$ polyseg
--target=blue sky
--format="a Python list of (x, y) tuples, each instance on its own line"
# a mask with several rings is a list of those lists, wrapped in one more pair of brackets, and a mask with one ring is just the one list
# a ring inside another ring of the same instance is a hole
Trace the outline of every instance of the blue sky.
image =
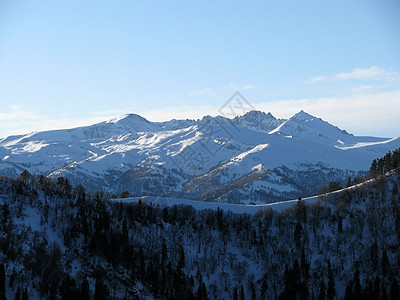
[(127, 113), (137, 113), (152, 121), (160, 121), (175, 118), (199, 118), (206, 114), (217, 115), (219, 109), (237, 90), (257, 109), (272, 113), (275, 117), (286, 118), (302, 109), (357, 135), (400, 136), (400, 1), (139, 1), (2, 1), (0, 3), (0, 137), (40, 130), (88, 125)]

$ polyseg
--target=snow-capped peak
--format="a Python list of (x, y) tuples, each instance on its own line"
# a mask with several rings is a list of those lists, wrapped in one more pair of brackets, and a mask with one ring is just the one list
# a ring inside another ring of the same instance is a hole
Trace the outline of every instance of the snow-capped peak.
[(302, 110), (301, 111), (297, 113), (290, 118), (290, 120), (309, 121), (313, 121), (311, 120), (316, 119), (316, 117), (311, 115), (306, 112)]
[(266, 114), (265, 112), (254, 110), (251, 111), (247, 113), (240, 117), (243, 119), (253, 119), (257, 118), (258, 119), (263, 118), (267, 118), (267, 119), (271, 118), (275, 119), (275, 117), (269, 112)]
[[(0, 175), (17, 176), (25, 169), (34, 174), (50, 174), (49, 176), (67, 176), (73, 182), (84, 182), (91, 185), (91, 189), (96, 190), (103, 188), (113, 192), (129, 190), (137, 194), (142, 193), (149, 183), (154, 182), (151, 193), (192, 193), (199, 199), (207, 199), (225, 197), (235, 189), (253, 189), (267, 194), (275, 190), (298, 194), (295, 186), (287, 187), (285, 181), (280, 182), (281, 174), (272, 170), (283, 166), (292, 170), (294, 174), (306, 165), (319, 167), (321, 162), (326, 168), (334, 167), (342, 172), (349, 170), (353, 171), (366, 170), (372, 160), (377, 156), (399, 147), (400, 139), (387, 139), (368, 137), (356, 137), (346, 134), (335, 126), (302, 111), (287, 120), (277, 119), (270, 114), (258, 111), (252, 111), (232, 119), (221, 117), (206, 116), (199, 120), (175, 120), (164, 122), (151, 122), (140, 116), (131, 114), (89, 126), (70, 129), (42, 132), (20, 136), (11, 137), (0, 140)], [(165, 185), (171, 190), (163, 192)], [(307, 193), (315, 192), (310, 188)]]
[(110, 120), (105, 123), (112, 124), (116, 124), (130, 127), (135, 130), (134, 131), (138, 132), (143, 131), (154, 131), (159, 129), (157, 125), (156, 124), (149, 121), (143, 117), (139, 115), (131, 113), (118, 117)]
[(118, 123), (125, 122), (140, 121), (150, 123), (148, 120), (141, 116), (133, 113), (129, 113), (112, 119), (106, 122), (109, 123), (113, 123), (117, 124)]
[(268, 133), (272, 134), (276, 134), (304, 139), (312, 140), (316, 142), (332, 145), (336, 145), (338, 140), (340, 140), (345, 143), (351, 142), (351, 135), (335, 126), (321, 119), (311, 115), (306, 112), (302, 110), (297, 113), (278, 127)]
[(236, 117), (232, 120), (235, 125), (241, 127), (268, 132), (269, 132), (277, 127), (282, 124), (284, 120), (276, 119), (270, 112), (266, 113), (259, 111), (253, 110), (241, 116)]

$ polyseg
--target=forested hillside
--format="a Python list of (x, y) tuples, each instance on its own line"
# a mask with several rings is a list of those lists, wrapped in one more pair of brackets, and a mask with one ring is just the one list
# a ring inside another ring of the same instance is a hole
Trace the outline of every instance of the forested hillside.
[(101, 192), (88, 194), (83, 186), (71, 186), (67, 179), (60, 177), (55, 180), (42, 176), (33, 176), (25, 171), (16, 179), (0, 178), (0, 299), (21, 299), (207, 299), (399, 299), (400, 261), (400, 181), (397, 157), (398, 151), (390, 155), (391, 167), (372, 174), (375, 178), (356, 188), (320, 197), (316, 204), (308, 204), (301, 201), (283, 212), (277, 212), (271, 209), (261, 210), (256, 215), (236, 214), (219, 210), (196, 210), (189, 206), (158, 207), (144, 202), (126, 204), (110, 201), (109, 195)]

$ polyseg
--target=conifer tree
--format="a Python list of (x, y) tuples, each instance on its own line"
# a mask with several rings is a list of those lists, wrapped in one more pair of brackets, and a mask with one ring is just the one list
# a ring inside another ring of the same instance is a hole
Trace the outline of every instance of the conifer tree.
[(6, 277), (5, 268), (4, 264), (0, 264), (0, 300), (5, 300), (6, 298)]
[(265, 298), (265, 295), (267, 291), (268, 287), (266, 279), (265, 278), (262, 280), (261, 289), (261, 297), (262, 299)]
[(392, 300), (396, 300), (400, 299), (399, 288), (396, 278), (394, 278), (392, 284), (390, 292), (390, 299)]
[(163, 240), (162, 246), (161, 257), (161, 262), (163, 266), (165, 266), (168, 258), (167, 253), (167, 248), (164, 238)]
[(56, 282), (52, 282), (50, 286), (49, 297), (50, 300), (56, 300), (57, 298), (57, 286)]
[(344, 300), (353, 300), (354, 298), (354, 294), (353, 294), (351, 286), (348, 284), (347, 283), (345, 291)]
[(337, 229), (339, 233), (342, 233), (343, 231), (343, 224), (342, 217), (339, 216), (338, 220)]
[(357, 264), (356, 266), (356, 270), (354, 274), (353, 283), (353, 293), (355, 298), (357, 298), (361, 297), (361, 291), (362, 289), (360, 279), (360, 272)]
[(346, 187), (350, 187), (352, 183), (351, 184), (351, 179), (349, 176), (346, 183)]
[(244, 289), (243, 285), (241, 285), (240, 294), (239, 300), (245, 300), (245, 296)]
[(377, 165), (377, 161), (378, 160), (374, 159), (371, 164), (370, 168), (369, 173), (371, 177), (376, 177), (378, 172)]
[(373, 298), (376, 299), (380, 299), (380, 293), (381, 295), (380, 288), (380, 280), (378, 276), (376, 276), (374, 284), (374, 289)]
[(200, 283), (199, 281), (199, 286), (196, 293), (196, 299), (203, 300), (207, 300), (208, 298), (207, 293), (207, 289), (202, 279)]
[(103, 286), (102, 282), (98, 279), (96, 279), (95, 284), (94, 299), (97, 300), (101, 300), (105, 299), (103, 293)]
[(7, 232), (7, 229), (10, 217), (10, 211), (8, 203), (4, 203), (2, 206), (2, 228), (4, 232)]
[(237, 287), (235, 286), (233, 291), (233, 295), (232, 299), (234, 300), (238, 300)]
[(177, 267), (179, 271), (183, 271), (183, 269), (185, 266), (185, 255), (183, 247), (180, 244), (179, 250), (180, 248), (180, 255)]
[(389, 270), (389, 265), (390, 267), (389, 261), (386, 250), (384, 250), (382, 256), (381, 266), (382, 270), (382, 274), (385, 278), (386, 277)]
[(84, 278), (84, 280), (82, 282), (80, 289), (80, 299), (90, 299), (90, 288), (89, 283), (87, 279), (88, 278)]
[(320, 292), (319, 290), (318, 300), (325, 300), (326, 298), (326, 293), (324, 279), (322, 278), (320, 286)]
[(22, 295), (22, 300), (28, 300), (29, 298), (28, 292), (27, 288), (24, 288)]
[(18, 285), (18, 287), (15, 295), (15, 300), (20, 300), (21, 298), (21, 292), (22, 294), (21, 289)]
[(333, 273), (331, 265), (331, 263), (328, 259), (328, 281), (327, 298), (328, 300), (332, 300), (336, 294), (334, 276), (333, 278)]

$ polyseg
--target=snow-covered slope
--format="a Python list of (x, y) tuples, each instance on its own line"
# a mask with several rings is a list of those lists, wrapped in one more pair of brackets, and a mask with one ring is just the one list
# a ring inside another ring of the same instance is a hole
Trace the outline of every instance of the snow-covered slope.
[(55, 177), (65, 176), (75, 183), (81, 183), (93, 190), (102, 189), (115, 194), (125, 190), (136, 196), (149, 195), (170, 196), (210, 201), (263, 203), (313, 194), (321, 184), (334, 180), (342, 180), (359, 175), (367, 170), (372, 160), (400, 147), (400, 138), (356, 137), (320, 119), (301, 111), (288, 120), (276, 119), (269, 113), (252, 111), (233, 119), (206, 116), (199, 120), (172, 120), (168, 122), (151, 122), (138, 115), (130, 114), (91, 126), (62, 130), (40, 132), (0, 139), (0, 175), (17, 176), (25, 169), (32, 173), (37, 173)]
[[(226, 212), (230, 211), (233, 213), (254, 215), (270, 208), (275, 211), (281, 212), (288, 208), (292, 207), (295, 204), (300, 203), (312, 204), (322, 200), (321, 199), (334, 197), (350, 191), (359, 189), (365, 187), (367, 187), (377, 181), (377, 179), (373, 178), (357, 184), (341, 189), (335, 191), (309, 197), (293, 199), (261, 204), (224, 203), (199, 201), (187, 199), (169, 197), (155, 196), (145, 196), (125, 198), (116, 198), (111, 200), (114, 202), (120, 202), (126, 204), (142, 202), (156, 206), (165, 207), (172, 207), (175, 205), (185, 205), (190, 206), (197, 210), (213, 210), (217, 211), (219, 209)], [(395, 173), (393, 172), (384, 175), (388, 177), (395, 177)]]

